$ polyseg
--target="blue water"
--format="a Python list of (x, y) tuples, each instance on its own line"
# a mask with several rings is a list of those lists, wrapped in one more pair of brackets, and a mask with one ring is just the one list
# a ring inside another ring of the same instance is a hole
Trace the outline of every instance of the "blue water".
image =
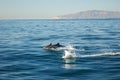
[[(120, 80), (120, 21), (119, 19), (109, 20), (50, 20), (45, 19), (41, 20), (0, 20), (0, 80)], [(75, 48), (75, 53), (80, 55), (73, 59), (62, 59), (63, 51), (48, 51), (43, 49), (44, 46), (50, 43), (56, 43), (58, 42), (66, 46), (70, 44)]]

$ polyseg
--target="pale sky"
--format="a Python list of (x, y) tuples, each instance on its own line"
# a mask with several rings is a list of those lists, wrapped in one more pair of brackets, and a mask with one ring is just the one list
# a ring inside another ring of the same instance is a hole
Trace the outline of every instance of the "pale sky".
[(93, 10), (99, 10), (116, 11), (120, 11), (120, 0), (0, 0), (0, 19), (43, 19), (50, 18), (54, 16), (57, 16), (65, 14), (74, 13), (82, 11)]

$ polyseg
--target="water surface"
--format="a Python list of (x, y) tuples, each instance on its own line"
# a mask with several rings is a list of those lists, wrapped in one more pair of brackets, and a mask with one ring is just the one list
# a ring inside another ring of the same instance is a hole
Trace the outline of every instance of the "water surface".
[[(61, 20), (49, 20), (45, 19), (47, 20), (0, 20), (0, 80), (81, 80), (119, 80), (120, 78), (120, 24), (120, 19), (114, 20)], [(61, 59), (64, 52), (62, 51), (48, 51), (43, 49), (44, 46), (50, 43), (56, 43), (58, 42), (66, 46), (66, 45), (70, 44), (74, 47), (76, 51), (75, 52), (80, 55), (74, 59)]]

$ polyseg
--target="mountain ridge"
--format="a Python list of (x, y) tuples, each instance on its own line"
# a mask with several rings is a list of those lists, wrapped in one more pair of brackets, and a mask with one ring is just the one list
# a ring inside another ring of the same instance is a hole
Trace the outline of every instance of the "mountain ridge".
[(75, 13), (69, 14), (58, 16), (52, 17), (55, 19), (107, 19), (110, 18), (108, 19), (115, 18), (120, 18), (120, 12), (118, 11), (112, 11), (98, 10), (90, 10), (86, 11), (83, 11)]

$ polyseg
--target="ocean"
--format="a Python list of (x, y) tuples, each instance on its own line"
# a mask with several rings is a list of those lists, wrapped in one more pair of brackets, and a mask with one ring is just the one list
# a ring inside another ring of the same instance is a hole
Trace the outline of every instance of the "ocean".
[[(97, 19), (93, 20), (87, 19), (89, 20), (69, 19), (68, 20), (60, 19), (56, 20), (52, 19), (20, 19), (16, 20), (0, 20), (0, 80), (120, 80), (120, 19)], [(53, 51), (45, 50), (43, 47), (51, 43), (55, 44), (59, 43), (66, 46), (71, 45), (75, 50), (76, 57), (75, 57), (71, 59), (61, 59), (65, 52), (64, 51)]]

